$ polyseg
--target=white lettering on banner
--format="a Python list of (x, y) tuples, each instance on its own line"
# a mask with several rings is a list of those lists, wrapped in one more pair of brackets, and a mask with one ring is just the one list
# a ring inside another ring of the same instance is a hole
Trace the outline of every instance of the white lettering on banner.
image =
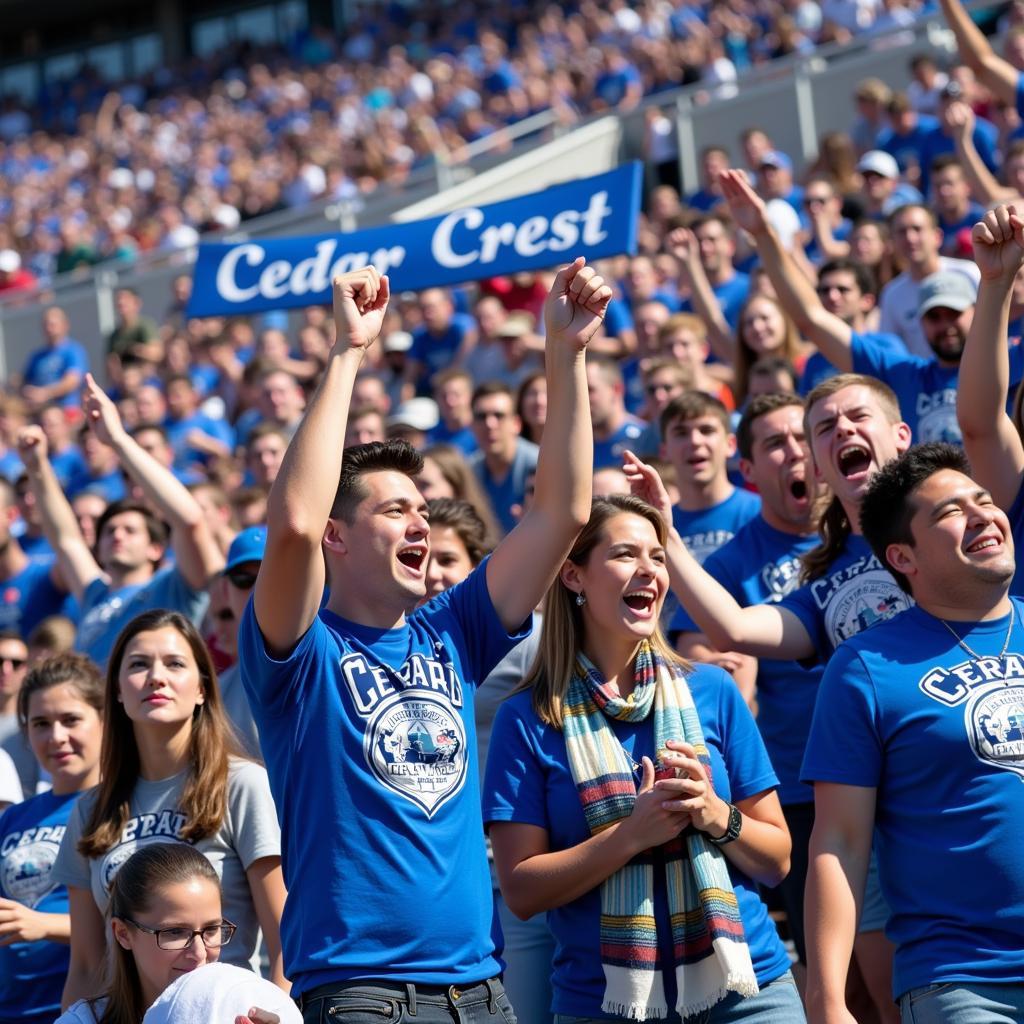
[(300, 295), (323, 292), (328, 289), (334, 276), (371, 264), (383, 275), (404, 262), (406, 254), (404, 247), (398, 246), (377, 249), (373, 252), (344, 252), (335, 259), (338, 243), (336, 239), (325, 239), (315, 245), (315, 255), (306, 258), (293, 265), (288, 260), (276, 260), (266, 265), (261, 271), (256, 284), (242, 288), (237, 281), (238, 266), (243, 263), (251, 267), (259, 267), (267, 254), (263, 247), (255, 243), (244, 243), (229, 250), (223, 257), (217, 270), (215, 282), (217, 291), (222, 298), (233, 303), (247, 302), (256, 298), (279, 299), (288, 294)]
[[(567, 210), (559, 212), (550, 219), (540, 215), (529, 217), (518, 225), (513, 222), (490, 225), (479, 231), (484, 220), (484, 213), (478, 207), (456, 211), (443, 218), (435, 230), (431, 243), (431, 254), (441, 266), (453, 269), (465, 267), (473, 263), (488, 264), (494, 262), (503, 246), (511, 246), (518, 256), (533, 257), (546, 251), (561, 252), (576, 246), (580, 241), (587, 246), (597, 245), (608, 236), (601, 223), (613, 212), (608, 205), (608, 191), (600, 191), (593, 195), (585, 211)], [(458, 253), (453, 246), (453, 234), (460, 225), (470, 232), (478, 231), (477, 248)]]

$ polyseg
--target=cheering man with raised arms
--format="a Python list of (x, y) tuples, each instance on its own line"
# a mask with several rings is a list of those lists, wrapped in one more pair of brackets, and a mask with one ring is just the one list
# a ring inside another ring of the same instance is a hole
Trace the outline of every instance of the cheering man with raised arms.
[[(365, 1019), (365, 1014), (404, 1006), (423, 1024), (492, 1021), (510, 1013), (491, 934), (491, 889), (484, 849), (475, 749), (473, 706), (475, 686), (516, 642), (589, 515), (593, 454), (583, 351), (603, 317), (612, 291), (581, 258), (558, 272), (544, 307), (549, 413), (538, 463), (536, 497), (530, 511), (476, 572), (421, 608), (430, 541), (425, 502), (413, 483), (423, 461), (408, 444), (376, 443), (341, 451), (354, 377), (381, 327), (390, 289), (373, 267), (342, 275), (333, 282), (337, 338), (321, 384), (285, 457), (269, 499), (267, 548), (239, 638), (243, 677), (256, 717), (286, 841), (284, 868), (290, 892), (282, 929), (286, 966), (307, 1021)], [(320, 609), (325, 582), (331, 587), (325, 609)]]

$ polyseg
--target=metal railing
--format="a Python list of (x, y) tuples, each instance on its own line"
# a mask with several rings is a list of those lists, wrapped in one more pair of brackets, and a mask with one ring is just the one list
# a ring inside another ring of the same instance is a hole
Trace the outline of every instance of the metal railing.
[[(724, 145), (740, 155), (733, 142), (746, 127), (760, 127), (768, 131), (777, 147), (793, 155), (798, 166), (815, 158), (821, 128), (847, 128), (854, 119), (853, 90), (862, 77), (876, 77), (899, 89), (910, 82), (909, 60), (919, 52), (945, 57), (955, 50), (952, 34), (936, 16), (892, 33), (858, 38), (849, 44), (827, 46), (807, 56), (793, 55), (749, 70), (737, 80), (734, 95), (721, 95), (698, 83), (649, 97), (631, 112), (618, 116), (621, 127), (618, 160), (644, 157), (646, 112), (653, 106), (667, 112), (674, 120), (681, 182), (685, 192), (699, 187), (698, 153), (706, 144)], [(399, 212), (430, 196), (453, 189), (483, 171), (492, 171), (515, 156), (540, 148), (552, 138), (571, 130), (552, 109), (532, 116), (462, 148), (456, 155), (439, 153), (432, 164), (416, 170), (400, 189), (379, 190), (366, 197), (316, 202), (247, 221), (239, 230), (216, 236), (224, 240), (325, 233), (335, 226), (342, 231), (388, 222)], [(147, 254), (131, 265), (111, 261), (97, 265), (89, 276), (63, 275), (36, 296), (19, 296), (16, 303), (0, 303), (0, 377), (6, 379), (8, 367), (20, 369), (28, 353), (40, 343), (39, 318), (44, 304), (56, 302), (68, 312), (76, 337), (86, 345), (99, 367), (105, 351), (103, 339), (113, 328), (113, 290), (126, 284), (139, 290), (146, 310), (158, 315), (170, 302), (169, 282), (189, 266), (191, 252)], [(520, 192), (534, 187), (529, 180), (519, 180)], [(983, 2), (967, 5), (974, 10), (992, 6)], [(587, 173), (596, 173), (607, 168), (587, 167)]]

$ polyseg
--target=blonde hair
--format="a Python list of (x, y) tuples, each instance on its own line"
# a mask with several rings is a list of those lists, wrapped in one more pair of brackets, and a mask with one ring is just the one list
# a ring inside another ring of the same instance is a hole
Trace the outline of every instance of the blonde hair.
[[(531, 690), (533, 709), (542, 722), (560, 730), (563, 722), (563, 704), (582, 646), (583, 633), (582, 612), (576, 601), (576, 595), (559, 578), (555, 579), (545, 596), (538, 652), (520, 688)], [(578, 537), (566, 560), (581, 566), (587, 562), (593, 550), (605, 535), (607, 524), (617, 516), (625, 514), (637, 515), (651, 523), (661, 545), (667, 541), (667, 527), (659, 512), (644, 501), (628, 495), (610, 495), (594, 499), (589, 520)], [(651, 647), (663, 658), (687, 674), (693, 667), (673, 650), (657, 624), (650, 640)]]

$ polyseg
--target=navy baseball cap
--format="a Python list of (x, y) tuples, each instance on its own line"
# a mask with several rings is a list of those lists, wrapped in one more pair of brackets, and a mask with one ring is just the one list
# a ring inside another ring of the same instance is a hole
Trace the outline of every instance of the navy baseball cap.
[(262, 561), (264, 556), (268, 529), (264, 526), (247, 527), (235, 537), (230, 546), (224, 572), (229, 571), (242, 564), (255, 561)]

